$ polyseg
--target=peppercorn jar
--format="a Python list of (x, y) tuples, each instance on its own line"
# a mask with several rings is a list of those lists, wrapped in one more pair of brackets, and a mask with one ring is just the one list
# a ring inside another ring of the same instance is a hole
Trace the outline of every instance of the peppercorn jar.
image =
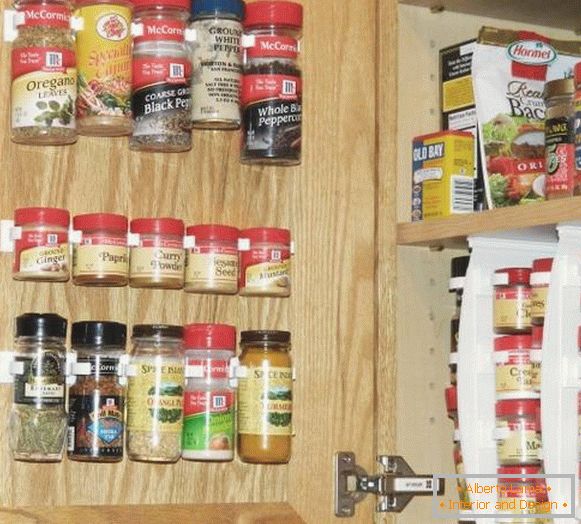
[(498, 463), (503, 466), (540, 465), (542, 449), (539, 417), (540, 407), (540, 401), (537, 394), (537, 398), (533, 398), (514, 400), (499, 400), (496, 404), (496, 430)]
[(120, 382), (120, 359), (125, 354), (126, 334), (126, 325), (115, 322), (92, 321), (74, 323), (72, 327), (72, 348), (76, 358), (71, 369), (76, 381), (68, 389), (68, 458), (73, 460), (95, 462), (118, 462), (123, 459), (124, 415), (124, 388)]
[(68, 281), (70, 272), (69, 251), (69, 229), (70, 216), (67, 210), (55, 208), (32, 207), (17, 209), (14, 215), (14, 219), (16, 231), (15, 250), (13, 269), (13, 279), (18, 280), (43, 281)]
[(184, 341), (187, 369), (192, 370), (187, 379), (184, 400), (184, 414), (182, 448), (183, 459), (206, 461), (229, 461), (234, 459), (235, 437), (235, 390), (229, 382), (230, 361), (235, 356), (236, 346), (236, 331), (233, 326), (221, 324), (191, 324), (184, 327)]
[(528, 393), (534, 392), (532, 381), (533, 368), (531, 358), (532, 337), (529, 335), (514, 335), (496, 338), (494, 342), (494, 354), (496, 381), (496, 388), (497, 398), (507, 399), (512, 398), (519, 398), (523, 392)]
[(170, 218), (143, 218), (131, 220), (130, 231), (136, 238), (130, 254), (130, 287), (162, 288), (169, 289), (182, 289), (184, 282), (185, 256), (183, 241), (185, 226), (181, 220)]
[(75, 120), (75, 102), (77, 94), (77, 74), (75, 62), (75, 47), (70, 23), (71, 15), (71, 4), (65, 0), (21, 0), (15, 4), (17, 25), (17, 36), (12, 45), (12, 57), (11, 116), (12, 140), (17, 143), (36, 145), (54, 145), (73, 144), (77, 139)]
[(9, 440), (14, 460), (41, 462), (58, 462), (62, 459), (66, 435), (67, 417), (65, 406), (65, 359), (66, 353), (65, 342), (67, 326), (67, 320), (55, 314), (26, 313), (16, 318), (14, 372), (14, 399), (9, 424)]
[(190, 25), (192, 36), (190, 44), (192, 67), (192, 120), (194, 128), (209, 129), (237, 129), (240, 125), (240, 110), (239, 101), (242, 71), (242, 55), (241, 50), (242, 22), (245, 4), (242, 0), (195, 0), (192, 5), (192, 21)]
[(535, 325), (532, 327), (531, 346), (531, 350), (530, 354), (532, 375), (532, 389), (537, 392), (540, 392), (541, 388), (541, 375), (542, 355), (543, 335), (544, 329), (543, 325)]
[(236, 294), (238, 290), (238, 246), (239, 230), (233, 227), (221, 225), (210, 224), (187, 227), (186, 234), (191, 240), (192, 244), (186, 251), (185, 291), (195, 293)]
[(530, 276), (531, 294), (531, 320), (533, 325), (542, 325), (544, 322), (547, 299), (553, 262), (553, 258), (538, 259), (533, 261), (532, 271)]
[(525, 334), (530, 333), (532, 324), (531, 313), (531, 297), (530, 278), (531, 270), (527, 268), (505, 268), (496, 270), (493, 278), (494, 290), (493, 313), (495, 334)]
[(240, 251), (240, 278), (239, 287), (241, 296), (260, 296), (289, 297), (291, 292), (290, 270), (291, 258), (291, 235), (289, 230), (272, 228), (254, 228), (241, 231), (239, 247)]
[(191, 147), (191, 65), (185, 41), (185, 32), (190, 10), (190, 0), (134, 0), (135, 11), (134, 24), (135, 32), (133, 54), (132, 102), (133, 130), (130, 140), (130, 149), (140, 151), (177, 152), (188, 151)]
[(293, 374), (291, 358), (289, 354), (291, 336), (289, 332), (260, 330), (241, 332), (241, 354), (239, 358), (244, 377), (239, 379), (238, 396), (238, 453), (241, 461), (251, 463), (287, 463), (291, 456), (293, 393)]
[(127, 244), (128, 219), (124, 216), (115, 214), (97, 213), (93, 214), (76, 215), (73, 219), (73, 229), (79, 232), (78, 242), (73, 242), (73, 281), (75, 285), (90, 286), (124, 286), (128, 283), (129, 267), (129, 254)]
[(133, 327), (132, 338), (132, 348), (128, 370), (127, 403), (127, 452), (130, 459), (137, 461), (167, 463), (175, 462), (181, 457), (181, 447), (184, 387), (183, 332), (182, 326), (163, 325), (137, 325)]
[(297, 63), (303, 18), (303, 10), (300, 4), (287, 1), (261, 1), (249, 3), (246, 7), (243, 44), (245, 56), (241, 96), (242, 122), (242, 137), (241, 162), (252, 164), (297, 165), (301, 162), (302, 83), (301, 72)]

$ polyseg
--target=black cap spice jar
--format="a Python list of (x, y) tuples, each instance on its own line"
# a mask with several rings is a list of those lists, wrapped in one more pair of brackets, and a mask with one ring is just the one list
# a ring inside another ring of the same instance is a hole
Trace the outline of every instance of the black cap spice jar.
[(530, 333), (532, 324), (531, 313), (531, 293), (530, 282), (531, 268), (503, 268), (495, 271), (493, 279), (494, 289), (493, 315), (494, 319), (494, 331), (498, 334), (523, 334)]

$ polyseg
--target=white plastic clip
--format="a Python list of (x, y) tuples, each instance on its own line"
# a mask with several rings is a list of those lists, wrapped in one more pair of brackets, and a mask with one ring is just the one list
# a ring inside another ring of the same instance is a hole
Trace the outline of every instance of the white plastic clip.
[(140, 242), (140, 235), (137, 233), (133, 233), (129, 232), (127, 235), (127, 245), (131, 247), (139, 246)]
[(250, 249), (250, 239), (246, 238), (239, 238), (238, 243), (238, 250), (241, 251), (249, 251)]
[(143, 36), (144, 32), (143, 27), (144, 27), (142, 23), (132, 23), (131, 26), (131, 33), (132, 37), (136, 37)]
[(129, 360), (129, 355), (125, 354), (119, 358), (119, 362), (117, 374), (119, 378), (119, 384), (123, 386), (127, 385), (127, 378), (128, 374), (127, 371)]
[(291, 241), (290, 246), (290, 251), (291, 255), (295, 255), (295, 242), (293, 241)]
[(0, 351), (0, 383), (7, 384), (14, 382), (14, 375), (23, 374), (24, 370), (24, 366), (23, 362), (14, 362), (14, 353), (11, 351)]
[(83, 235), (82, 236), (82, 231), (74, 230), (71, 229), (69, 232), (69, 242), (72, 244), (81, 244)]
[(192, 365), (186, 364), (184, 373), (186, 378), (204, 378), (205, 374), (204, 373), (204, 366), (200, 365)]
[(184, 249), (192, 249), (196, 247), (196, 241), (195, 236), (189, 235), (185, 235), (183, 241), (183, 245)]
[(133, 377), (137, 376), (137, 369), (136, 365), (128, 364), (124, 366), (124, 375), (127, 377)]
[(292, 369), (292, 380), (293, 382), (297, 380), (297, 374), (296, 369), (294, 366)]
[(78, 32), (83, 30), (84, 28), (84, 18), (80, 17), (72, 16), (70, 22), (70, 26), (73, 31)]
[(17, 25), (23, 21), (24, 13), (19, 13), (14, 10), (8, 9), (4, 11), (4, 42), (12, 42), (18, 37)]
[(187, 28), (184, 33), (184, 38), (186, 42), (196, 42), (198, 39), (197, 33), (196, 29), (188, 28)]
[(0, 252), (5, 252), (9, 253), (14, 251), (14, 234), (16, 229), (20, 230), (21, 234), (21, 228), (14, 228), (14, 220), (0, 220)]
[(254, 47), (255, 45), (255, 35), (253, 35), (243, 34), (241, 38), (241, 45), (243, 48), (247, 48)]
[[(530, 358), (531, 362), (536, 363), (541, 363), (542, 361), (542, 349), (531, 349), (530, 354)], [(581, 357), (580, 359), (580, 364), (581, 362)]]
[(229, 366), (229, 383), (231, 387), (238, 387), (238, 379), (237, 375), (240, 365), (239, 360), (236, 356), (230, 359)]

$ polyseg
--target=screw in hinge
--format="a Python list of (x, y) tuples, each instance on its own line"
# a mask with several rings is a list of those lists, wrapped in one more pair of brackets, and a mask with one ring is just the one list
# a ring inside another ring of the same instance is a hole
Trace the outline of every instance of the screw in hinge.
[(445, 10), (445, 6), (441, 4), (435, 4), (430, 7), (430, 12), (433, 14), (437, 14), (442, 12)]

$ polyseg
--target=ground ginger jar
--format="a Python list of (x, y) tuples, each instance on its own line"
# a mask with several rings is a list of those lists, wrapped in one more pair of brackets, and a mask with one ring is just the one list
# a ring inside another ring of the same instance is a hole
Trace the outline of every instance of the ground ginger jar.
[(507, 399), (508, 398), (518, 398), (523, 392), (530, 393), (534, 391), (532, 382), (533, 376), (533, 365), (531, 359), (532, 336), (528, 335), (503, 336), (494, 340), (494, 353), (496, 381), (496, 388), (497, 398)]
[(536, 466), (541, 464), (541, 440), (539, 415), (540, 407), (540, 400), (535, 398), (516, 400), (501, 400), (496, 403), (496, 430), (498, 463), (502, 466), (516, 466), (531, 465)]
[(531, 311), (531, 297), (530, 278), (531, 270), (527, 268), (505, 268), (496, 270), (493, 278), (494, 290), (493, 310), (494, 330), (496, 334), (523, 334), (530, 333), (532, 324)]

